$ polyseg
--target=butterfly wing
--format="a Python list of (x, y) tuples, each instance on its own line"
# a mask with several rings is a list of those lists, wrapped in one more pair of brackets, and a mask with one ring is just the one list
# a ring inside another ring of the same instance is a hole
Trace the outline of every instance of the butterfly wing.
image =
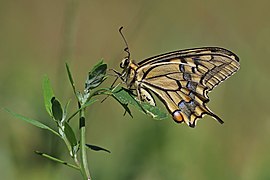
[(184, 122), (193, 127), (195, 126), (196, 120), (206, 114), (210, 115), (222, 123), (224, 122), (205, 105), (209, 100), (208, 94), (211, 90), (238, 70), (240, 66), (239, 63), (239, 58), (233, 53), (223, 48), (211, 47), (207, 47), (205, 48), (197, 48), (171, 52), (150, 58), (144, 60), (138, 63), (138, 67), (136, 70), (136, 77), (135, 86), (137, 90), (139, 98), (143, 100), (147, 99), (149, 102), (153, 102), (153, 98), (149, 92), (149, 90), (158, 96), (160, 100), (164, 103), (168, 110), (172, 115), (174, 120), (179, 123)]

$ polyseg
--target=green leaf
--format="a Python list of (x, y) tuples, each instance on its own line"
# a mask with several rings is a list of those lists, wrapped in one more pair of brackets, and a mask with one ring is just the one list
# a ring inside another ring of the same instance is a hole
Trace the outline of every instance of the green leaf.
[(112, 92), (114, 97), (118, 99), (121, 103), (126, 104), (130, 104), (136, 106), (136, 105), (142, 110), (143, 110), (141, 104), (140, 106), (140, 102), (135, 99), (135, 96), (132, 95), (130, 91), (122, 87), (119, 87), (115, 89)]
[(60, 103), (54, 96), (51, 100), (52, 106), (52, 113), (55, 120), (60, 121), (62, 120), (63, 116), (63, 111)]
[(116, 88), (116, 89), (112, 91), (113, 95), (120, 103), (123, 107), (123, 104), (129, 104), (135, 107), (139, 110), (150, 115), (154, 118), (158, 120), (161, 120), (167, 118), (168, 114), (166, 113), (161, 110), (157, 106), (153, 106), (148, 103), (144, 102), (140, 102), (136, 100), (135, 96), (128, 90), (124, 88), (120, 87), (121, 88)]
[(18, 118), (35, 126), (40, 128), (45, 129), (50, 131), (58, 136), (61, 136), (58, 133), (46, 125), (45, 125), (42, 123), (36, 120), (26, 117), (11, 111), (12, 110), (6, 109), (4, 109), (8, 112), (17, 118)]
[(80, 169), (78, 166), (71, 164), (59, 159), (49, 155), (41, 152), (39, 151), (35, 151), (35, 153), (51, 160), (56, 162), (67, 166), (73, 168), (77, 170), (81, 170)]
[[(133, 119), (132, 113), (131, 115), (131, 111), (128, 106), (128, 103), (123, 103), (115, 96), (113, 96), (120, 104), (125, 110), (125, 113), (127, 112)], [(125, 114), (124, 114), (124, 115), (125, 115)]]
[(108, 153), (112, 153), (110, 151), (106, 149), (95, 145), (87, 144), (85, 145), (92, 150), (97, 151), (104, 151)]
[(106, 76), (107, 64), (103, 63), (103, 61), (99, 61), (101, 62), (97, 63), (89, 73), (88, 78), (85, 83), (85, 90), (88, 91), (92, 89), (97, 87), (98, 86), (106, 79), (105, 74)]
[(160, 120), (166, 119), (168, 116), (168, 114), (167, 113), (163, 111), (159, 108), (157, 106), (153, 106), (148, 103), (144, 102), (141, 103), (141, 104), (144, 110), (155, 119)]
[(66, 64), (66, 69), (68, 74), (69, 80), (73, 89), (75, 96), (76, 94), (76, 90), (74, 81), (69, 67), (67, 63)]
[(49, 80), (48, 76), (45, 75), (43, 79), (43, 86), (42, 84), (43, 92), (44, 102), (46, 110), (51, 117), (52, 115), (52, 111), (51, 106), (52, 108), (51, 100), (54, 96), (53, 90), (52, 89), (51, 84)]
[(65, 124), (64, 132), (66, 136), (72, 147), (76, 146), (78, 144), (75, 134), (73, 130), (66, 121)]

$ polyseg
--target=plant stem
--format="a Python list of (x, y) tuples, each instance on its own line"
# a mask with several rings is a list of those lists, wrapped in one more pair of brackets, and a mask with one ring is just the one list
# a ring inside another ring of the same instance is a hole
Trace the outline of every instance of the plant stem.
[[(84, 178), (84, 179), (91, 180), (90, 172), (88, 166), (86, 150), (85, 143), (86, 145), (85, 135), (86, 131), (85, 126), (85, 108), (83, 108), (80, 112), (79, 127), (80, 125), (80, 144), (81, 160), (81, 166)], [(80, 108), (80, 105), (79, 106)]]

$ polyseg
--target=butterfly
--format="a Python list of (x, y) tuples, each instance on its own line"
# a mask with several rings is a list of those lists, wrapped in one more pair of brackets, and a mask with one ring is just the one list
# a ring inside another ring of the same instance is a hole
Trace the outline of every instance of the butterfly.
[[(208, 93), (212, 91), (215, 87), (239, 70), (240, 66), (239, 59), (236, 54), (226, 49), (218, 47), (206, 47), (187, 49), (174, 51), (162, 54), (145, 59), (137, 63), (130, 59), (130, 55), (128, 47), (125, 50), (129, 55), (121, 61), (120, 67), (124, 70), (119, 75), (122, 80), (127, 86), (128, 89), (135, 89), (138, 100), (146, 102), (156, 107), (156, 103), (153, 94), (160, 99), (165, 106), (175, 122), (180, 123), (184, 122), (191, 127), (195, 127), (197, 119), (201, 118), (205, 115), (209, 115), (222, 124), (224, 122), (205, 105), (209, 102)], [(120, 27), (120, 32), (127, 46), (127, 43), (122, 33)]]

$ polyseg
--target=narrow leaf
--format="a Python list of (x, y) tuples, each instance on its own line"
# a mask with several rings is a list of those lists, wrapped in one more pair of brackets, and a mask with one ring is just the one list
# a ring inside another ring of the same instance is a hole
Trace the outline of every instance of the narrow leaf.
[(52, 89), (51, 84), (48, 77), (46, 76), (44, 76), (43, 81), (43, 86), (42, 84), (43, 92), (44, 102), (46, 110), (50, 116), (52, 116), (52, 112), (51, 105), (52, 107), (51, 100), (54, 96), (53, 90)]
[(35, 126), (40, 128), (45, 129), (50, 131), (58, 136), (61, 136), (58, 133), (46, 125), (36, 120), (29, 118), (26, 117), (19, 114), (15, 113), (8, 109), (4, 109), (8, 112), (17, 118), (18, 118)]
[(73, 130), (66, 121), (65, 124), (64, 132), (66, 136), (72, 147), (76, 146), (78, 144), (75, 134)]
[(35, 151), (35, 153), (49, 159), (53, 161), (67, 166), (73, 168), (77, 170), (81, 170), (80, 169), (78, 166), (71, 164), (59, 159), (49, 155), (41, 152), (39, 151)]
[(85, 145), (92, 150), (97, 151), (104, 151), (108, 153), (112, 153), (110, 151), (106, 149), (95, 145), (87, 144)]
[(69, 67), (67, 63), (66, 64), (66, 69), (68, 74), (69, 80), (74, 91), (75, 93), (76, 89), (75, 91), (75, 86), (73, 78)]

